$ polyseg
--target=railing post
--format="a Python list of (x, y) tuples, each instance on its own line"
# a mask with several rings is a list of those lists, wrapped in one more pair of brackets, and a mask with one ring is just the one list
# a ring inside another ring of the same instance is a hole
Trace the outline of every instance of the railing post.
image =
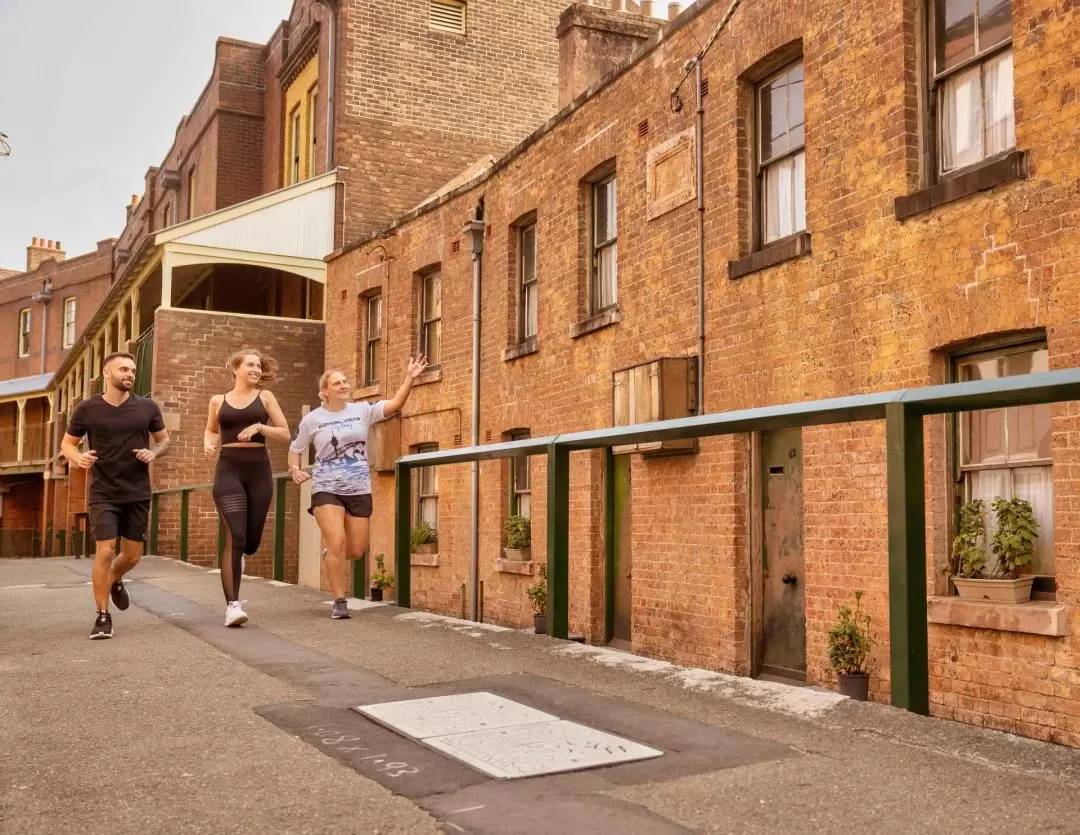
[(569, 501), (570, 474), (568, 449), (562, 448), (553, 443), (548, 449), (548, 634), (555, 638), (566, 639), (568, 635)]
[(286, 498), (284, 478), (277, 478), (275, 482), (275, 508), (274, 531), (274, 553), (273, 574), (275, 581), (284, 582), (285, 534)]
[(188, 531), (189, 509), (189, 490), (183, 488), (180, 492), (181, 499), (180, 518), (180, 542), (179, 546), (180, 554), (180, 558), (182, 562), (188, 562)]
[(926, 581), (924, 451), (922, 415), (910, 413), (903, 403), (886, 404), (890, 643), (891, 661), (891, 705), (922, 715), (929, 715), (928, 647)]
[(610, 641), (614, 635), (616, 565), (615, 540), (615, 457), (611, 447), (605, 447), (603, 451), (603, 547), (604, 569), (604, 636), (606, 641)]
[[(152, 555), (157, 555), (158, 528), (159, 520), (159, 495), (153, 492), (151, 500), (150, 527), (149, 534), (149, 550)], [(86, 545), (87, 537), (85, 533), (83, 539), (84, 545), (82, 549), (85, 555), (86, 552)], [(89, 525), (87, 522), (87, 533), (89, 529)]]
[(411, 490), (411, 472), (409, 467), (395, 462), (395, 569), (396, 605), (403, 608), (411, 608), (411, 567), (410, 544)]

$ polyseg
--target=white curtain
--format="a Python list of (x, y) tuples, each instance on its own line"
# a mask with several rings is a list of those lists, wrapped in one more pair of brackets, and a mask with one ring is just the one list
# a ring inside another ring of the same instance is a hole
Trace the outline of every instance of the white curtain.
[(1036, 544), (1036, 553), (1031, 572), (1040, 575), (1054, 575), (1053, 544), (1053, 490), (1052, 467), (1021, 467), (1008, 469), (974, 471), (967, 474), (969, 488), (968, 493), (969, 499), (983, 499), (986, 506), (987, 554), (985, 569), (988, 575), (992, 573), (996, 563), (989, 546), (996, 527), (992, 505), (993, 500), (998, 497), (1018, 497), (1031, 502), (1039, 527), (1039, 534)]

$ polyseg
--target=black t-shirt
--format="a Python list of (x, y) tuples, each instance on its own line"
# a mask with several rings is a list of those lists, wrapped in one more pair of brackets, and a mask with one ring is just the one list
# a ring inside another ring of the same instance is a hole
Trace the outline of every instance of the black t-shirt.
[(88, 435), (88, 449), (97, 453), (97, 459), (90, 471), (91, 482), (89, 495), (91, 504), (105, 502), (118, 503), (150, 500), (151, 495), (149, 465), (138, 460), (134, 451), (149, 447), (149, 433), (161, 431), (165, 426), (159, 406), (152, 399), (131, 395), (120, 406), (113, 406), (99, 394), (79, 403), (75, 408), (67, 431), (69, 435), (80, 438)]

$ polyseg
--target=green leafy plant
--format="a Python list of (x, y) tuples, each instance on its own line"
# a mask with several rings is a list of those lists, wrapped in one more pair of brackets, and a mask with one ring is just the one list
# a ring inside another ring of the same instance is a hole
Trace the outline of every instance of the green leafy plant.
[(547, 603), (547, 564), (541, 563), (539, 567), (539, 576), (537, 582), (526, 587), (525, 591), (533, 606), (535, 613), (539, 615), (546, 615)]
[(855, 609), (845, 605), (840, 606), (838, 612), (838, 622), (828, 631), (828, 662), (830, 669), (849, 674), (866, 672), (866, 663), (874, 643), (870, 630), (871, 626), (871, 617), (861, 610), (862, 591), (858, 589), (855, 593)]
[(394, 575), (386, 570), (384, 555), (380, 553), (375, 555), (374, 559), (376, 566), (376, 570), (371, 577), (371, 583), (373, 587), (384, 590), (392, 586), (394, 581)]
[(437, 534), (435, 529), (427, 521), (422, 521), (415, 525), (411, 530), (410, 538), (411, 540), (411, 545), (414, 550), (419, 546), (435, 543), (437, 540)]
[(985, 503), (980, 498), (963, 503), (961, 507), (958, 534), (954, 537), (951, 560), (945, 567), (946, 574), (962, 578), (977, 578), (982, 576), (986, 558)]
[(1000, 579), (1017, 579), (1027, 566), (1032, 563), (1035, 552), (1035, 543), (1038, 536), (1038, 524), (1031, 504), (1026, 500), (1016, 497), (1009, 499), (998, 497), (991, 503), (996, 517), (997, 528), (991, 539), (991, 549), (997, 560), (992, 577)]
[(503, 529), (506, 540), (506, 549), (521, 550), (531, 546), (531, 518), (520, 515), (514, 515), (507, 518), (504, 523)]

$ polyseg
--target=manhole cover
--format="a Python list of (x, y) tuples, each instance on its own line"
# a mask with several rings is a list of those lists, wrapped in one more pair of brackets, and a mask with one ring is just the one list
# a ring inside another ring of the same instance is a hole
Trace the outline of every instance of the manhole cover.
[(502, 779), (513, 779), (613, 765), (663, 756), (662, 751), (540, 711), (488, 692), (466, 694), (359, 706), (355, 710), (393, 729), (491, 776)]

